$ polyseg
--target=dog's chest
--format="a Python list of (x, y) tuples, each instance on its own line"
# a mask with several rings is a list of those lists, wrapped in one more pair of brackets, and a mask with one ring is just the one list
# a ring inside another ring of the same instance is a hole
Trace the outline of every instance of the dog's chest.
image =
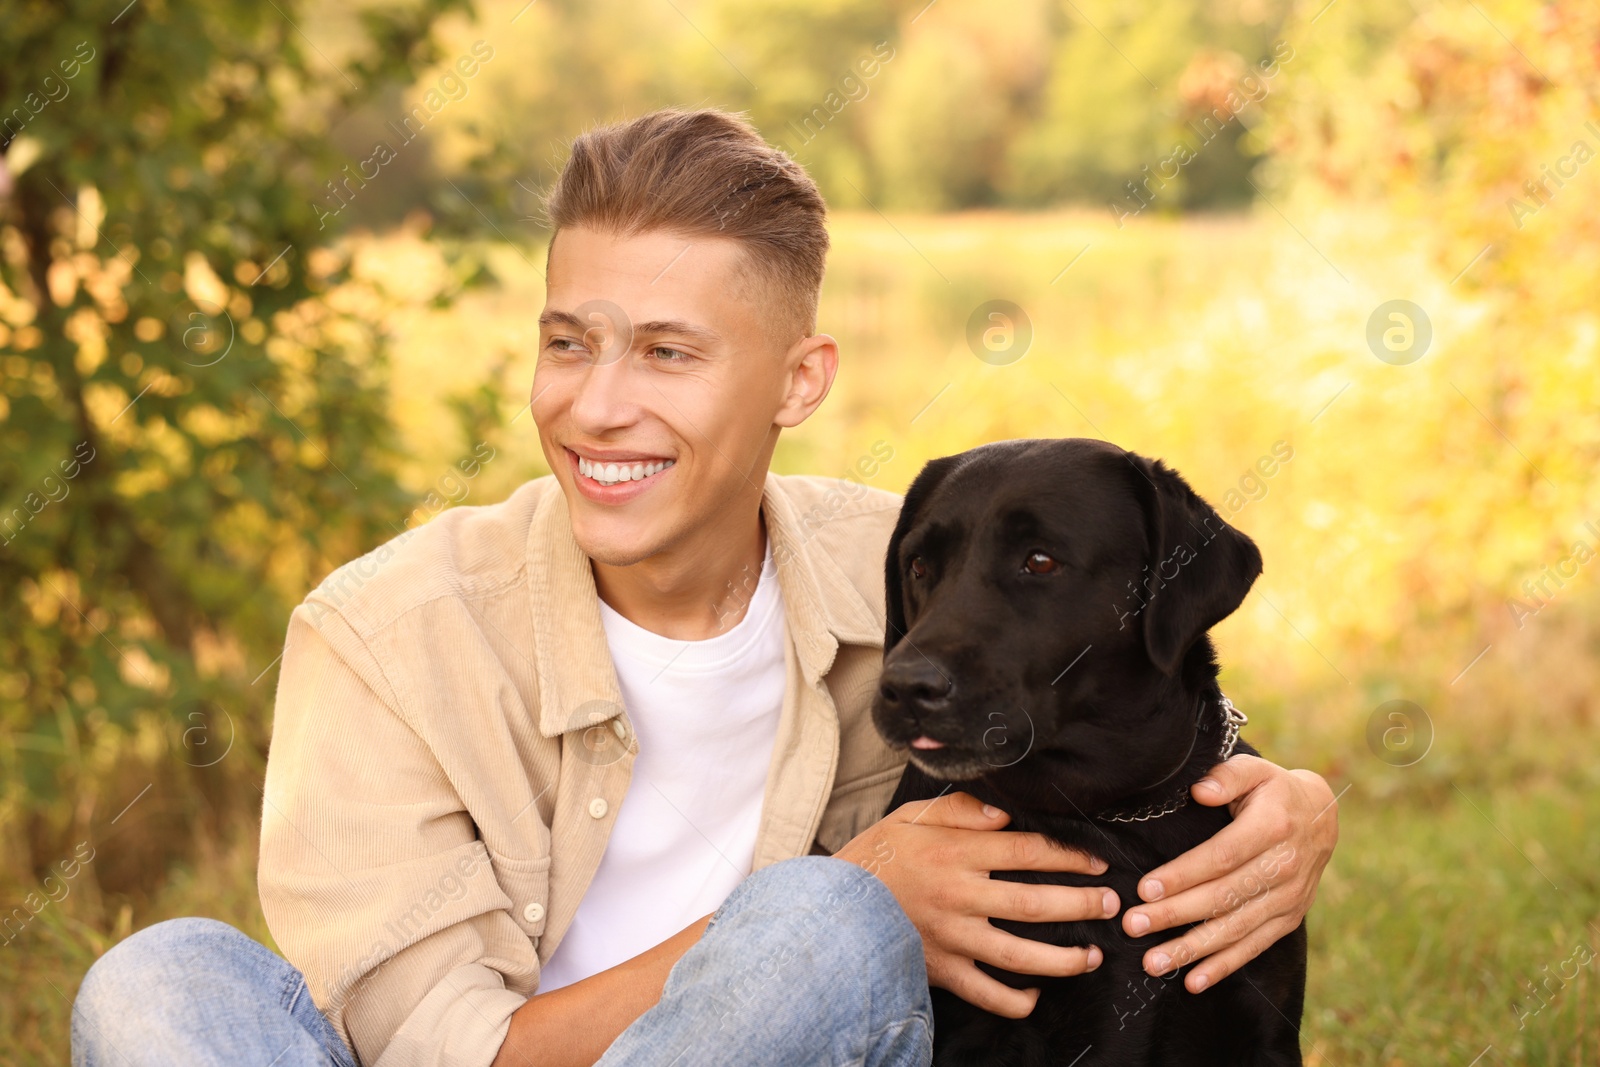
[[(1136, 890), (1141, 877), (1207, 838), (1230, 819), (1226, 810), (1198, 808), (1172, 813), (1164, 827), (1149, 823), (1105, 827), (1076, 820), (1068, 822), (1019, 815), (1008, 829), (1044, 833), (1063, 844), (1106, 860), (1110, 868), (1100, 875), (1065, 872), (994, 871), (992, 878), (1035, 884), (1108, 887), (1119, 896), (1119, 914), (1114, 918), (1068, 922), (1028, 923), (994, 918), (991, 923), (1007, 932), (1057, 946), (1100, 946), (1104, 960), (1096, 970), (1072, 977), (1052, 979), (1009, 972), (980, 962), (979, 968), (1014, 988), (1039, 987), (1042, 995), (1030, 1018), (1007, 1025), (1009, 1039), (1025, 1047), (1034, 1042), (1059, 1054), (1064, 1044), (1096, 1048), (1096, 1057), (1109, 1056), (1104, 1062), (1117, 1062), (1120, 1049), (1136, 1060), (1139, 1050), (1151, 1049), (1158, 1020), (1182, 994), (1182, 971), (1158, 978), (1144, 972), (1143, 957), (1148, 950), (1182, 935), (1187, 926), (1134, 937), (1123, 931), (1122, 914), (1142, 902)], [(993, 1031), (980, 1023), (975, 1032)]]
[[(1129, 960), (1142, 975), (1142, 957), (1147, 950), (1182, 934), (1182, 928), (1133, 937), (1123, 930), (1122, 915), (1142, 902), (1137, 890), (1141, 877), (1210, 835), (1196, 825), (1183, 834), (1176, 824), (1157, 836), (1146, 826), (1134, 834), (1078, 822), (1068, 826), (1020, 816), (1008, 830), (1043, 833), (1062, 844), (1105, 860), (1109, 868), (1101, 874), (1023, 870), (992, 872), (991, 878), (1030, 884), (1110, 888), (1118, 896), (1119, 912), (1112, 918), (1061, 922), (1032, 923), (992, 918), (995, 926), (1029, 939), (1060, 946), (1100, 946), (1105, 957), (1101, 967), (1073, 980), (1077, 985), (1096, 986), (1112, 982), (1120, 986), (1129, 982), (1120, 964)], [(979, 963), (982, 968), (1016, 989), (1039, 985), (1039, 976), (1013, 974)]]

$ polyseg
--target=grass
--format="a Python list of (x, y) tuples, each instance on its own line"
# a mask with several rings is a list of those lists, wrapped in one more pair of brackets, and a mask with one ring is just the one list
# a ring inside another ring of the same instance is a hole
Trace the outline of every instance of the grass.
[[(1600, 1060), (1600, 976), (1592, 957), (1600, 953), (1600, 841), (1590, 829), (1600, 817), (1600, 796), (1594, 791), (1553, 785), (1488, 793), (1467, 782), (1439, 804), (1418, 799), (1396, 804), (1367, 803), (1352, 793), (1344, 804), (1341, 842), (1310, 919), (1311, 965), (1303, 1046), (1310, 1064), (1469, 1064), (1563, 1064), (1592, 1064)], [(1560, 973), (1540, 998), (1526, 993), (1526, 985)]]
[[(1435, 800), (1421, 794), (1374, 804), (1355, 789), (1341, 802), (1341, 843), (1310, 918), (1310, 971), (1302, 1045), (1309, 1065), (1465, 1065), (1486, 1052), (1479, 1064), (1590, 1065), (1600, 1062), (1600, 962), (1577, 965), (1573, 950), (1581, 944), (1600, 954), (1600, 839), (1591, 830), (1600, 818), (1600, 791), (1557, 785), (1485, 793), (1465, 782), (1462, 791)], [(67, 1062), (68, 1004), (91, 960), (131, 929), (126, 914), (107, 935), (77, 917), (72, 897), (45, 911), (14, 945), (0, 949), (0, 1034), (5, 1034), (3, 1061), (27, 1067)], [(239, 839), (205, 865), (180, 868), (137, 925), (190, 913), (222, 918), (271, 945), (254, 900), (254, 836), (241, 826)], [(1525, 983), (1548, 981), (1542, 1001), (1524, 992)], [(1533, 1012), (1520, 1022), (1511, 1005)]]

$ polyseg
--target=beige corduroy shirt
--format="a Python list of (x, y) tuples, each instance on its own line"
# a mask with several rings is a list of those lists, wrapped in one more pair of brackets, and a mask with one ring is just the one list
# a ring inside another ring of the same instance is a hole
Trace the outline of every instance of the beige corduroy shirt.
[[(259, 888), (265, 918), (282, 953), (303, 972), (315, 1001), (368, 1067), (485, 1067), (495, 1058), (515, 1010), (538, 989), (540, 967), (558, 946), (601, 859), (639, 751), (604, 638), (590, 562), (573, 539), (564, 496), (553, 477), (529, 481), (495, 506), (456, 508), (333, 572), (290, 616), (264, 792)], [(883, 638), (883, 557), (901, 500), (893, 494), (830, 478), (768, 475), (761, 503), (787, 613), (786, 693), (767, 779), (753, 868), (810, 852), (832, 852), (880, 817), (896, 786), (905, 761), (882, 743), (869, 721)]]

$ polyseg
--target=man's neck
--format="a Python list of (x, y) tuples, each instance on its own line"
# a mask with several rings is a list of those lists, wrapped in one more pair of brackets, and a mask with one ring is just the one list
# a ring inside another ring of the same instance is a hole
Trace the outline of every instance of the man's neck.
[(736, 508), (724, 513), (729, 521), (698, 532), (691, 543), (623, 568), (591, 561), (597, 592), (606, 604), (639, 627), (675, 640), (701, 640), (716, 636), (737, 624), (743, 617), (759, 581), (766, 550), (766, 531), (758, 497), (753, 508)]

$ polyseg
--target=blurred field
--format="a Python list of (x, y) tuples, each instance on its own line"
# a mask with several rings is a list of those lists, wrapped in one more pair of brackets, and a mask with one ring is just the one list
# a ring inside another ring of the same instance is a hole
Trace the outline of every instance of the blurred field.
[[(1170, 461), (1211, 501), (1242, 500), (1229, 517), (1263, 546), (1267, 573), (1242, 609), (1218, 629), (1229, 692), (1253, 717), (1246, 735), (1278, 761), (1320, 770), (1341, 793), (1342, 841), (1312, 916), (1312, 968), (1304, 1042), (1310, 1064), (1595, 1063), (1600, 1057), (1596, 970), (1574, 949), (1600, 945), (1600, 754), (1595, 743), (1596, 652), (1600, 650), (1600, 568), (1583, 570), (1519, 630), (1505, 602), (1585, 535), (1580, 520), (1600, 516), (1592, 480), (1557, 442), (1594, 433), (1594, 425), (1540, 421), (1558, 402), (1497, 408), (1491, 383), (1498, 361), (1479, 328), (1496, 306), (1420, 257), (1402, 224), (1380, 215), (1320, 211), (1296, 222), (1264, 209), (1251, 215), (1141, 221), (1118, 231), (1108, 214), (839, 215), (821, 319), (845, 351), (839, 383), (819, 416), (783, 441), (778, 469), (840, 475), (879, 439), (895, 450), (874, 484), (900, 491), (926, 459), (1008, 436), (1099, 436)], [(406, 488), (425, 494), (475, 442), (461, 440), (445, 399), (491, 379), (501, 393), (495, 456), (459, 503), (489, 503), (543, 469), (532, 425), (516, 416), (531, 377), (543, 249), (475, 246), (500, 280), (439, 312), (427, 303), (446, 275), (440, 252), (409, 235), (368, 243), (368, 276), (391, 289), (409, 285), (412, 309), (395, 320), (394, 409), (407, 451)], [(69, 1000), (89, 962), (126, 932), (170, 915), (213, 914), (268, 940), (253, 897), (254, 825), (241, 817), (202, 835), (205, 846), (147, 905), (102, 900), (74, 888), (0, 954), (0, 1036), (17, 1063), (65, 1063)], [(1572, 322), (1565, 341), (1518, 353), (1516, 372), (1543, 396), (1593, 389), (1593, 322)], [(1419, 363), (1397, 368), (1375, 359), (1364, 338), (1371, 309), (1397, 295), (1424, 306), (1435, 324), (1433, 347)], [(1020, 304), (1035, 329), (1030, 350), (1007, 367), (978, 361), (963, 338), (972, 309), (993, 298)], [(1419, 704), (1433, 730), (1428, 754), (1410, 767), (1389, 766), (1367, 744), (1368, 723), (1381, 703), (1399, 697)], [(1282, 441), (1293, 453), (1267, 478), (1249, 472)], [(28, 891), (6, 873), (0, 900)], [(137, 814), (123, 828), (138, 841)]]
[[(1507, 602), (1570, 549), (1600, 505), (1580, 444), (1597, 431), (1600, 413), (1580, 407), (1595, 389), (1596, 337), (1594, 318), (1553, 325), (1550, 343), (1513, 361), (1529, 396), (1508, 404), (1497, 381), (1507, 359), (1486, 337), (1484, 322), (1498, 311), (1492, 296), (1455, 289), (1415, 251), (1420, 242), (1392, 219), (1325, 212), (1295, 228), (1265, 209), (1256, 215), (1147, 221), (1118, 230), (1108, 216), (1078, 212), (1045, 215), (837, 216), (821, 326), (841, 340), (842, 368), (833, 393), (816, 417), (780, 442), (777, 469), (841, 475), (879, 439), (895, 451), (873, 484), (899, 492), (927, 459), (1009, 436), (1096, 436), (1166, 460), (1263, 547), (1267, 572), (1241, 610), (1218, 630), (1231, 669), (1284, 757), (1319, 765), (1361, 740), (1367, 716), (1385, 699), (1410, 698), (1439, 719), (1437, 749), (1407, 777), (1444, 786), (1468, 759), (1510, 782), (1537, 772), (1592, 783), (1600, 771), (1592, 750), (1542, 742), (1554, 723), (1593, 727), (1594, 647), (1574, 630), (1596, 602), (1595, 577), (1581, 568), (1545, 610), (1517, 625)], [(414, 452), (413, 489), (473, 446), (451, 431), (442, 398), (498, 373), (510, 423), (531, 381), (542, 254), (490, 253), (504, 286), (465, 295), (452, 312), (415, 311), (396, 350), (397, 414)], [(1366, 320), (1377, 305), (1399, 295), (1422, 305), (1435, 323), (1431, 350), (1410, 367), (1381, 363), (1366, 346)], [(993, 298), (1021, 305), (1035, 328), (1031, 349), (1007, 367), (977, 360), (964, 339), (968, 316)], [(511, 423), (494, 466), (471, 491), (493, 496), (545, 468), (527, 423)], [(1254, 465), (1281, 443), (1293, 456), (1263, 478)], [(1450, 729), (1450, 715), (1469, 709), (1480, 730)], [(1537, 724), (1522, 710), (1538, 701)]]

